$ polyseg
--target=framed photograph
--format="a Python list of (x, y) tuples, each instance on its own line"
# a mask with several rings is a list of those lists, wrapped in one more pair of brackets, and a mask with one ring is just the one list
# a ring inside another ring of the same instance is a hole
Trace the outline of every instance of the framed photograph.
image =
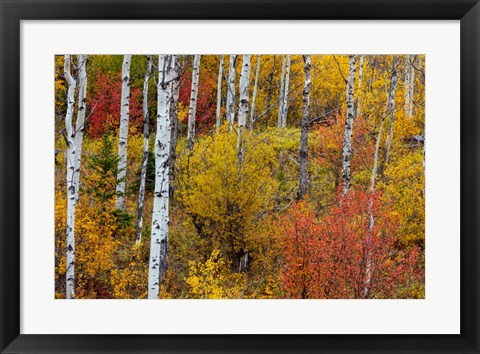
[(480, 353), (479, 330), (478, 156), (480, 8), (477, 0), (361, 1), (191, 1), (1, 1), (1, 178), (0, 349), (2, 353), (72, 352), (185, 353), (213, 352), (376, 353)]

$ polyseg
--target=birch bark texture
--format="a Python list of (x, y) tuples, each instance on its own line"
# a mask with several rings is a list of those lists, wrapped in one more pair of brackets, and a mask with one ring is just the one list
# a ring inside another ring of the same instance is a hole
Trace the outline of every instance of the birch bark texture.
[(143, 89), (143, 101), (142, 105), (143, 109), (143, 133), (144, 137), (143, 141), (142, 158), (142, 165), (141, 170), (139, 192), (137, 206), (137, 217), (136, 240), (136, 245), (140, 244), (142, 236), (144, 203), (145, 184), (148, 160), (149, 144), (149, 114), (148, 101), (149, 79), (150, 81), (153, 62), (151, 54), (147, 58), (147, 68), (144, 76)]
[(222, 80), (224, 61), (224, 55), (220, 55), (219, 63), (219, 67), (217, 83), (217, 98), (216, 119), (216, 133), (218, 134), (220, 129), (221, 123), (221, 108), (222, 84)]
[(355, 114), (354, 99), (354, 85), (356, 70), (356, 55), (349, 55), (349, 72), (347, 81), (346, 98), (346, 118), (344, 132), (344, 137), (342, 153), (343, 153), (342, 164), (342, 176), (343, 196), (346, 196), (351, 186), (351, 173), (350, 169), (352, 154), (352, 138)]
[(152, 217), (151, 238), (148, 281), (148, 299), (157, 299), (159, 292), (159, 286), (167, 267), (168, 227), (169, 229), (169, 166), (168, 162), (170, 153), (171, 127), (170, 116), (170, 109), (172, 88), (173, 70), (175, 63), (175, 55), (160, 55), (158, 61), (159, 75), (157, 91), (157, 114), (155, 148), (155, 182), (154, 199)]
[(235, 93), (236, 71), (235, 65), (236, 61), (236, 55), (230, 55), (229, 64), (229, 72), (227, 90), (227, 100), (226, 104), (227, 116), (227, 120), (229, 124), (229, 129), (231, 130), (233, 129), (235, 112)]
[(311, 55), (303, 55), (304, 65), (304, 85), (302, 103), (302, 121), (300, 142), (299, 155), (300, 155), (299, 164), (300, 176), (299, 183), (298, 200), (303, 199), (307, 192), (308, 186), (308, 179), (307, 175), (308, 171), (308, 139), (309, 117), (310, 90), (311, 84)]
[(278, 116), (277, 127), (279, 130), (282, 126), (283, 105), (284, 87), (285, 72), (286, 64), (286, 56), (284, 55), (282, 59), (282, 66), (280, 82), (279, 94), (278, 101), (279, 106), (278, 111)]
[(130, 82), (130, 75), (131, 55), (124, 55), (122, 67), (122, 86), (121, 97), (120, 120), (120, 124), (118, 146), (118, 159), (117, 178), (116, 193), (117, 197), (116, 202), (116, 208), (122, 210), (124, 209), (125, 185), (126, 176), (127, 158), (126, 152), (127, 152), (128, 135), (129, 115)]
[(75, 169), (75, 153), (76, 155), (75, 133), (73, 129), (73, 121), (75, 98), (76, 81), (71, 74), (71, 64), (70, 55), (65, 55), (64, 60), (64, 75), (68, 86), (67, 97), (67, 109), (65, 118), (65, 122), (67, 153), (66, 151), (67, 159), (66, 184), (67, 188), (67, 214), (66, 237), (66, 299), (74, 299), (75, 275), (75, 216), (76, 190), (74, 173)]
[(240, 97), (239, 108), (238, 120), (237, 133), (237, 141), (238, 157), (240, 162), (243, 162), (244, 150), (243, 137), (242, 135), (247, 123), (249, 108), (249, 91), (250, 69), (250, 55), (242, 55), (242, 67), (239, 85), (239, 93)]
[(246, 126), (249, 109), (249, 90), (250, 68), (250, 55), (243, 55), (242, 60), (242, 68), (239, 85), (239, 90), (240, 100), (239, 105), (238, 124), (239, 132)]
[(388, 162), (390, 158), (391, 148), (393, 139), (395, 118), (395, 98), (397, 83), (397, 74), (398, 56), (393, 56), (392, 66), (391, 79), (389, 96), (388, 107), (389, 117), (388, 132), (386, 140), (386, 153), (385, 162)]
[(198, 92), (199, 81), (200, 67), (200, 63), (201, 55), (194, 55), (193, 61), (192, 74), (192, 82), (190, 100), (188, 119), (187, 144), (186, 145), (187, 149), (193, 150), (194, 147), (195, 129), (196, 109)]
[(260, 70), (261, 60), (261, 55), (257, 55), (257, 63), (255, 77), (253, 93), (251, 103), (251, 108), (250, 123), (249, 125), (250, 129), (253, 129), (255, 120), (255, 105), (258, 87), (258, 83)]
[(283, 99), (282, 110), (282, 117), (281, 128), (286, 128), (288, 111), (288, 107), (289, 87), (290, 74), (291, 60), (291, 55), (287, 55), (287, 60), (285, 72), (285, 83)]
[(86, 105), (87, 79), (86, 64), (88, 57), (87, 55), (78, 55), (77, 60), (78, 84), (78, 94), (77, 101), (78, 99), (77, 117), (75, 131), (75, 157), (74, 175), (75, 187), (75, 203), (78, 202), (80, 186), (80, 173), (83, 139), (83, 135), (85, 123)]

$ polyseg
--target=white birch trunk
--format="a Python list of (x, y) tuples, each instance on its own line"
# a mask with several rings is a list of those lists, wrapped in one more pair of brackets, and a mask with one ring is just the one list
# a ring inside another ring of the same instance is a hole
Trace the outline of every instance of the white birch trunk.
[[(374, 156), (374, 160), (371, 177), (370, 188), (369, 213), (369, 225), (367, 245), (366, 256), (366, 268), (365, 272), (366, 276), (363, 297), (367, 298), (369, 295), (371, 285), (372, 261), (371, 255), (372, 241), (371, 243), (372, 234), (375, 223), (373, 212), (373, 195), (375, 188), (376, 177), (378, 170), (378, 162), (380, 143), (384, 127), (385, 119), (383, 117), (376, 140), (376, 144)], [(396, 88), (397, 84), (397, 68), (398, 58), (394, 57), (390, 82), (390, 88), (388, 96), (388, 102), (387, 106), (388, 110), (388, 114), (390, 117), (390, 122), (393, 128), (395, 101)]]
[(220, 129), (221, 123), (221, 107), (222, 85), (222, 80), (224, 61), (224, 56), (220, 55), (219, 69), (217, 83), (217, 98), (216, 119), (216, 133), (218, 134)]
[(388, 134), (386, 140), (386, 154), (385, 161), (388, 162), (390, 158), (391, 148), (392, 143), (393, 139), (394, 128), (395, 118), (395, 97), (397, 82), (397, 71), (398, 57), (394, 56), (392, 64), (392, 70), (390, 88), (388, 107), (389, 117)]
[(283, 103), (284, 89), (284, 81), (285, 73), (286, 61), (286, 57), (284, 54), (282, 61), (282, 68), (281, 75), (279, 92), (278, 103), (279, 103), (278, 114), (277, 128), (280, 129), (282, 126)]
[(281, 126), (282, 128), (286, 128), (287, 119), (288, 111), (288, 105), (289, 89), (289, 85), (291, 61), (291, 55), (287, 55), (286, 71), (285, 76), (285, 83), (283, 100), (282, 109), (282, 121)]
[(412, 65), (415, 61), (416, 60), (416, 56), (414, 54), (411, 58), (410, 67), (411, 72), (410, 74), (410, 78), (409, 99), (409, 106), (407, 116), (412, 118), (413, 114), (414, 92), (415, 82), (415, 69), (413, 65)]
[(186, 145), (187, 149), (192, 150), (194, 146), (195, 130), (195, 124), (196, 108), (198, 92), (199, 81), (200, 63), (201, 55), (194, 55), (192, 73), (192, 81), (190, 102), (188, 118), (188, 122), (187, 141)]
[[(377, 137), (376, 142), (376, 144), (374, 156), (374, 162), (372, 170), (370, 186), (370, 193), (373, 194), (375, 187), (376, 177), (378, 170), (378, 162), (380, 143), (383, 132), (385, 119), (382, 119), (382, 120)], [(370, 228), (370, 232), (373, 227), (373, 222), (371, 222)]]
[(124, 206), (125, 186), (127, 159), (127, 145), (128, 135), (129, 113), (130, 83), (130, 73), (131, 55), (124, 55), (122, 70), (122, 88), (121, 97), (120, 120), (120, 124), (118, 146), (118, 159), (116, 194), (117, 195), (116, 208), (123, 210)]
[(159, 287), (167, 266), (167, 253), (169, 218), (169, 162), (171, 133), (170, 110), (173, 72), (175, 56), (169, 55), (160, 55), (158, 65), (159, 71), (157, 109), (158, 109), (156, 126), (155, 153), (155, 183), (154, 200), (152, 216), (151, 240), (148, 281), (148, 299), (158, 299)]
[(381, 123), (377, 137), (375, 150), (374, 157), (374, 162), (371, 176), (370, 189), (369, 212), (369, 224), (367, 245), (366, 260), (366, 277), (364, 290), (363, 297), (366, 298), (368, 297), (370, 289), (371, 277), (371, 268), (372, 264), (371, 253), (371, 239), (374, 226), (375, 222), (373, 212), (373, 194), (375, 189), (375, 185), (376, 177), (378, 169), (378, 160), (380, 143), (383, 132), (385, 117)]
[(359, 59), (359, 76), (357, 90), (357, 99), (356, 112), (355, 117), (359, 116), (361, 112), (361, 99), (362, 89), (363, 73), (364, 59), (364, 55), (361, 55)]
[(247, 118), (249, 110), (249, 90), (250, 68), (250, 55), (243, 55), (242, 62), (242, 68), (239, 85), (239, 92), (240, 98), (238, 120), (238, 126), (240, 132), (240, 128), (245, 128), (247, 122)]
[(235, 90), (236, 72), (235, 63), (236, 59), (236, 55), (230, 55), (229, 68), (228, 84), (227, 93), (227, 101), (226, 105), (227, 113), (227, 120), (229, 124), (229, 129), (231, 130), (233, 129), (235, 112)]
[(76, 125), (75, 132), (75, 162), (74, 171), (75, 193), (75, 203), (78, 202), (80, 186), (80, 173), (84, 128), (85, 124), (86, 104), (87, 77), (86, 68), (87, 55), (78, 55), (77, 59), (78, 61), (78, 66), (77, 70), (78, 72), (78, 104)]
[(239, 85), (239, 93), (240, 97), (239, 108), (238, 120), (237, 135), (237, 141), (238, 157), (240, 162), (244, 161), (243, 160), (244, 151), (243, 140), (242, 135), (247, 123), (247, 119), (249, 110), (249, 91), (250, 69), (250, 55), (243, 55), (242, 60), (242, 67)]
[(144, 137), (143, 141), (142, 162), (138, 200), (137, 217), (136, 240), (137, 245), (141, 242), (143, 223), (144, 200), (145, 188), (145, 184), (148, 160), (149, 140), (149, 122), (148, 99), (149, 80), (151, 76), (152, 65), (153, 63), (151, 54), (148, 57), (147, 67), (144, 78), (143, 89), (143, 131)]
[(255, 120), (255, 105), (257, 93), (259, 76), (261, 61), (261, 55), (257, 55), (257, 65), (255, 77), (254, 87), (251, 104), (250, 128), (251, 129), (253, 129)]
[(410, 66), (411, 68), (410, 61), (410, 55), (406, 55), (405, 64), (405, 73), (404, 82), (405, 102), (405, 113), (407, 117), (409, 117), (410, 107)]
[(68, 86), (67, 101), (67, 110), (65, 119), (65, 123), (67, 151), (67, 170), (66, 174), (67, 196), (67, 214), (66, 237), (66, 299), (74, 299), (75, 277), (75, 218), (76, 190), (74, 174), (75, 168), (75, 155), (76, 151), (75, 137), (75, 133), (73, 129), (73, 121), (75, 98), (76, 81), (72, 76), (70, 70), (71, 64), (69, 55), (65, 55), (64, 62), (64, 74)]
[(304, 74), (305, 78), (303, 91), (302, 122), (300, 144), (299, 153), (300, 157), (299, 164), (300, 175), (299, 184), (298, 200), (303, 199), (307, 192), (308, 186), (307, 171), (308, 173), (308, 138), (309, 116), (310, 89), (311, 85), (311, 55), (303, 55), (304, 65)]
[(347, 108), (344, 132), (343, 152), (342, 173), (343, 196), (345, 197), (351, 185), (351, 173), (350, 169), (352, 154), (352, 137), (355, 113), (354, 100), (354, 86), (356, 66), (356, 59), (355, 55), (349, 55), (349, 70), (346, 93), (346, 108)]

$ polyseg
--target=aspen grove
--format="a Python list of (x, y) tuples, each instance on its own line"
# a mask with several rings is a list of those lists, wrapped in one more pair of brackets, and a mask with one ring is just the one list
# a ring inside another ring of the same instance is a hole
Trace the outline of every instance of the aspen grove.
[(216, 298), (239, 299), (400, 299), (425, 298), (425, 56), (416, 54), (394, 55), (263, 55), (226, 53), (221, 55), (84, 55), (59, 55), (55, 57), (55, 298), (78, 299), (197, 299)]

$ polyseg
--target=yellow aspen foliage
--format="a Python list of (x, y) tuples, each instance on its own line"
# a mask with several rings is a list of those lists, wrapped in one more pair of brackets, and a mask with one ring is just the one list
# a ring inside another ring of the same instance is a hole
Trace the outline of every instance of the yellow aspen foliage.
[(124, 268), (120, 269), (120, 268), (112, 270), (110, 280), (110, 284), (113, 288), (113, 297), (119, 299), (127, 299), (146, 298), (147, 294), (147, 288), (148, 264), (142, 260), (138, 253), (135, 253), (131, 262)]
[[(75, 251), (76, 275), (75, 284), (76, 298), (122, 298), (141, 297), (146, 290), (145, 279), (147, 273), (146, 252), (132, 251), (134, 228), (129, 215), (115, 209), (115, 198), (116, 168), (115, 150), (105, 155), (105, 143), (108, 148), (116, 145), (116, 137), (111, 137), (104, 140), (86, 140), (84, 149), (90, 153), (83, 156), (86, 161), (82, 164), (81, 175), (82, 182), (80, 195), (75, 212)], [(65, 183), (57, 184), (55, 216), (56, 224), (56, 278), (57, 284), (61, 284), (65, 275), (65, 238), (66, 202)], [(132, 137), (130, 141), (131, 149), (130, 165), (133, 169), (139, 165), (138, 157), (132, 155), (141, 152), (140, 137)], [(136, 204), (134, 198), (127, 203), (128, 208), (131, 212), (135, 211)], [(58, 170), (64, 170), (66, 166), (62, 163), (58, 166)], [(129, 175), (133, 180), (136, 172), (132, 171)]]
[(206, 137), (195, 145), (194, 155), (186, 154), (180, 158), (180, 167), (183, 172), (180, 182), (180, 198), (198, 231), (208, 237), (210, 241), (210, 249), (220, 248), (222, 255), (226, 255), (232, 259), (237, 252), (246, 247), (244, 236), (248, 231), (256, 227), (256, 223), (264, 210), (273, 208), (273, 196), (277, 188), (277, 182), (273, 173), (277, 168), (277, 161), (275, 151), (268, 138), (245, 132), (245, 152), (243, 164), (238, 163), (237, 146), (237, 132), (226, 132), (225, 127), (219, 135)]
[[(363, 55), (362, 79), (360, 83), (360, 55), (356, 55), (356, 73), (353, 96), (355, 116), (352, 128), (350, 170), (352, 203), (345, 203), (340, 195), (345, 146), (346, 97), (349, 60), (347, 55), (311, 55), (311, 81), (308, 101), (303, 94), (306, 77), (302, 55), (291, 55), (286, 128), (277, 128), (280, 89), (283, 55), (255, 55), (251, 56), (248, 105), (251, 110), (254, 86), (256, 90), (253, 120), (238, 134), (236, 115), (231, 130), (225, 119), (229, 55), (224, 55), (222, 80), (218, 82), (220, 55), (202, 55), (196, 112), (194, 149), (186, 149), (187, 123), (191, 94), (192, 56), (177, 55), (179, 78), (178, 97), (172, 99), (171, 112), (178, 115), (168, 162), (173, 162), (166, 201), (167, 187), (161, 193), (168, 206), (167, 263), (159, 282), (158, 299), (279, 299), (292, 297), (296, 283), (287, 281), (286, 264), (294, 268), (300, 265), (305, 276), (317, 275), (315, 288), (335, 289), (335, 296), (362, 297), (367, 284), (361, 276), (345, 282), (363, 282), (356, 294), (348, 295), (334, 276), (349, 254), (354, 265), (367, 264), (360, 235), (375, 235), (373, 245), (384, 257), (380, 267), (389, 271), (381, 274), (374, 268), (370, 282), (385, 285), (381, 293), (395, 298), (421, 298), (425, 296), (425, 56), (411, 55), (414, 65), (409, 65), (406, 55)], [(131, 88), (124, 209), (115, 208), (118, 161), (118, 134), (121, 93), (122, 55), (91, 55), (87, 62), (88, 81), (85, 126), (80, 167), (79, 199), (75, 207), (75, 240), (74, 299), (124, 299), (147, 298), (155, 180), (155, 145), (160, 146), (155, 133), (157, 123), (167, 124), (167, 120), (157, 121), (158, 67), (153, 72), (147, 97), (150, 133), (140, 242), (136, 244), (136, 235), (144, 142), (142, 94), (147, 62), (145, 55), (134, 55), (131, 64)], [(65, 120), (67, 88), (63, 73), (64, 56), (55, 56), (55, 298), (65, 298), (67, 201)], [(239, 108), (239, 87), (243, 55), (236, 55), (235, 110)], [(299, 199), (300, 169), (306, 171), (307, 192)], [(307, 132), (308, 154), (299, 151), (302, 129)], [(343, 248), (336, 248), (341, 242), (349, 228), (349, 243)], [(369, 229), (373, 209), (369, 201), (375, 201), (374, 229)], [(216, 130), (217, 102), (220, 106), (220, 130)], [(390, 236), (392, 241), (382, 249), (376, 246)], [(385, 282), (394, 272), (402, 281)], [(76, 100), (72, 116), (77, 117), (78, 104)], [(309, 104), (304, 117), (303, 98)], [(258, 80), (255, 85), (258, 59), (260, 63)], [(309, 259), (308, 267), (297, 259)], [(303, 257), (299, 254), (308, 251), (312, 257)], [(328, 275), (330, 284), (319, 281)], [(389, 105), (390, 91), (396, 95)], [(73, 70), (78, 58), (72, 56)], [(333, 267), (326, 269), (327, 260)]]
[(189, 285), (190, 290), (186, 297), (193, 298), (213, 299), (230, 298), (237, 298), (241, 296), (242, 290), (245, 286), (245, 282), (241, 274), (230, 272), (225, 262), (220, 256), (220, 250), (217, 249), (212, 251), (211, 255), (205, 263), (197, 262), (189, 262), (189, 274), (185, 281)]
[(271, 213), (262, 220), (252, 232), (247, 235), (248, 244), (251, 245), (249, 255), (251, 259), (249, 274), (249, 286), (245, 289), (243, 298), (282, 298), (282, 291), (280, 279), (281, 269), (281, 260), (283, 235), (279, 234), (275, 227), (274, 222), (276, 218), (276, 213)]
[[(116, 268), (114, 260), (114, 256), (120, 245), (120, 241), (114, 237), (117, 229), (116, 220), (111, 213), (100, 212), (95, 208), (89, 206), (86, 196), (77, 206), (76, 211), (75, 229), (76, 233), (75, 247), (76, 265), (76, 292), (79, 298), (100, 298), (110, 294), (108, 285), (111, 271)], [(65, 220), (66, 210), (66, 198), (60, 198), (57, 192), (55, 212), (56, 224), (56, 265), (57, 269), (56, 280), (62, 282), (65, 275), (65, 224), (60, 221)]]
[(342, 102), (345, 106), (345, 82), (340, 71), (341, 69), (344, 76), (348, 76), (348, 60), (347, 56), (339, 55), (321, 55), (317, 56), (312, 56), (312, 74), (311, 99), (311, 109), (314, 115), (313, 118), (317, 117), (335, 108), (338, 102)]
[(384, 200), (392, 203), (393, 211), (398, 217), (400, 228), (398, 236), (400, 241), (409, 247), (417, 245), (423, 248), (425, 240), (425, 201), (424, 190), (425, 186), (424, 169), (423, 165), (424, 161), (423, 148), (416, 147), (411, 153), (394, 156), (386, 168), (383, 181), (379, 182), (378, 187), (383, 193)]

